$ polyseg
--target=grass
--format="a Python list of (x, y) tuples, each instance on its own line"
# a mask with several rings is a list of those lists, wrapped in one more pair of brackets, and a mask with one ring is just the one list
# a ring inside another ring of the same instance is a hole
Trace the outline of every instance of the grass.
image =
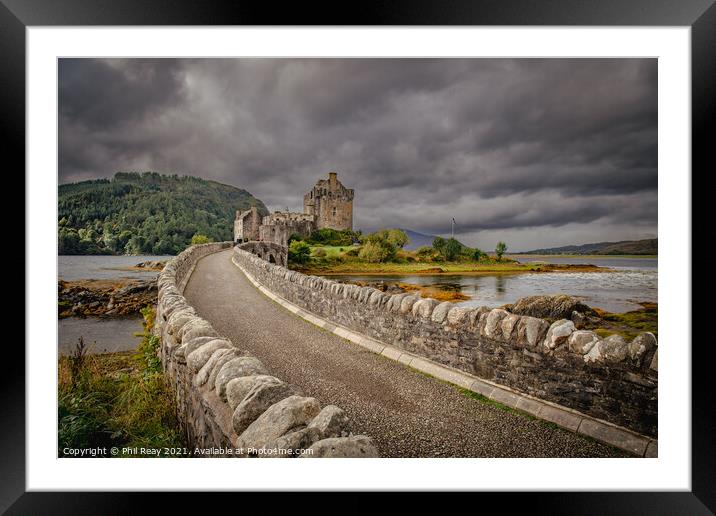
[(592, 330), (603, 338), (613, 334), (618, 334), (628, 340), (632, 339), (642, 332), (652, 332), (658, 339), (658, 303), (644, 302), (639, 304), (644, 308), (624, 313), (611, 313), (595, 309), (601, 319)]
[(58, 448), (59, 456), (66, 456), (62, 449), (69, 448), (120, 447), (119, 457), (141, 456), (121, 449), (139, 447), (163, 449), (185, 447), (185, 440), (176, 417), (174, 398), (166, 383), (157, 353), (160, 339), (151, 333), (154, 311), (150, 306), (141, 311), (145, 319), (141, 342), (135, 351), (130, 352), (89, 355), (81, 338), (71, 356), (60, 357), (58, 368)]

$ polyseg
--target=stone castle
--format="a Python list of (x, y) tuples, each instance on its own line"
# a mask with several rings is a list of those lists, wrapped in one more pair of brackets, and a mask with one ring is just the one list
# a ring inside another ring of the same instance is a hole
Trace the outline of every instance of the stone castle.
[(234, 226), (234, 243), (242, 243), (252, 241), (262, 241), (286, 247), (292, 234), (308, 236), (313, 230), (327, 228), (338, 230), (353, 230), (353, 206), (354, 190), (346, 188), (338, 179), (336, 172), (330, 172), (327, 179), (320, 179), (309, 192), (304, 195), (304, 213), (277, 211), (267, 216), (261, 217), (256, 207), (243, 211), (237, 211)]

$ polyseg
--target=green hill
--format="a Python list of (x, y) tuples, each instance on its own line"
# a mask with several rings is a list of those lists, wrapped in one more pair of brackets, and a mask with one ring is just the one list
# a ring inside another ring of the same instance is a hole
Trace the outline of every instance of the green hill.
[(658, 255), (658, 239), (644, 239), (646, 240), (629, 241), (607, 242), (594, 243), (581, 245), (573, 245), (553, 248), (539, 249), (516, 254), (574, 254), (597, 255)]
[(58, 254), (177, 254), (187, 246), (195, 234), (202, 234), (215, 241), (232, 240), (235, 211), (256, 205), (262, 215), (267, 215), (268, 211), (264, 204), (246, 191), (235, 187), (191, 176), (163, 175), (153, 172), (119, 172), (111, 179), (100, 179), (60, 185), (58, 195)]

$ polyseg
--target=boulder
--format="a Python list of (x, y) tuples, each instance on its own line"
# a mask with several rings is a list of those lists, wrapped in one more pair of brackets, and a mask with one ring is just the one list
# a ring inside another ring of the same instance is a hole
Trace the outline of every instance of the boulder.
[(197, 324), (193, 326), (188, 330), (183, 332), (181, 339), (182, 344), (188, 342), (197, 337), (205, 336), (214, 337), (216, 338), (220, 336), (208, 322), (205, 324)]
[(640, 334), (631, 341), (628, 346), (628, 352), (630, 359), (634, 361), (639, 368), (640, 368), (642, 359), (652, 350), (657, 347), (657, 339), (651, 332), (646, 332)]
[(517, 324), (517, 342), (522, 345), (527, 347), (534, 348), (542, 341), (549, 329), (549, 323), (543, 319), (527, 316), (521, 316), (519, 321)]
[(624, 360), (628, 354), (628, 345), (622, 337), (618, 335), (610, 335), (610, 336), (596, 343), (584, 357), (584, 361), (589, 362), (614, 363)]
[(520, 319), (520, 315), (510, 314), (503, 318), (500, 324), (501, 329), (502, 333), (502, 339), (506, 341), (510, 341), (512, 337), (513, 333), (516, 329)]
[(214, 352), (219, 349), (226, 348), (228, 349), (232, 347), (231, 344), (224, 340), (217, 339), (209, 342), (201, 346), (195, 350), (186, 357), (187, 365), (192, 373), (197, 373), (204, 366)]
[(549, 328), (543, 344), (545, 348), (552, 350), (566, 343), (571, 335), (576, 329), (572, 321), (571, 320), (561, 319), (562, 320), (555, 321)]
[(472, 312), (470, 308), (463, 307), (453, 306), (449, 311), (447, 315), (447, 320), (448, 324), (454, 326), (462, 324), (468, 320), (469, 313)]
[(292, 429), (306, 424), (320, 412), (320, 406), (315, 398), (296, 396), (290, 396), (272, 405), (243, 431), (236, 441), (236, 448), (260, 448), (287, 433)]
[(565, 295), (530, 296), (520, 299), (510, 306), (510, 312), (520, 315), (525, 315), (539, 318), (560, 319), (566, 319), (571, 317), (574, 311), (585, 313), (590, 315), (594, 313), (590, 307), (573, 297)]
[(189, 354), (203, 345), (213, 340), (216, 340), (216, 337), (210, 336), (200, 336), (202, 337), (197, 337), (183, 344), (177, 349), (176, 354), (177, 356), (185, 358)]
[(231, 352), (231, 349), (223, 348), (215, 351), (204, 365), (195, 376), (192, 383), (197, 387), (203, 386), (207, 381), (211, 372), (216, 365), (218, 360)]
[(232, 378), (256, 375), (268, 375), (268, 371), (262, 363), (257, 358), (249, 356), (244, 356), (230, 360), (223, 365), (217, 375), (215, 381), (216, 392), (222, 400), (226, 401), (226, 395), (225, 391), (226, 385)]
[(431, 320), (437, 324), (441, 324), (446, 319), (447, 315), (450, 310), (454, 305), (450, 301), (446, 301), (437, 305), (434, 309), (432, 313)]
[(335, 405), (328, 405), (322, 409), (320, 413), (308, 424), (308, 428), (314, 428), (318, 431), (320, 438), (339, 437), (350, 435), (350, 423), (348, 418), (344, 411)]
[(482, 331), (484, 336), (494, 339), (502, 339), (502, 328), (501, 326), (502, 320), (510, 314), (504, 309), (496, 308), (498, 309), (493, 309), (487, 314), (486, 321)]
[(651, 370), (658, 372), (658, 348), (655, 353), (649, 366)]
[(362, 435), (355, 436), (323, 439), (313, 444), (301, 458), (378, 458), (379, 454), (377, 448), (373, 445), (372, 441), (368, 436)]
[(236, 358), (243, 356), (235, 349), (232, 349), (232, 352), (227, 354), (221, 358), (217, 360), (213, 368), (210, 370), (207, 381), (210, 390), (215, 389), (216, 385), (216, 380), (218, 375), (221, 371), (224, 365)]
[(297, 388), (274, 377), (266, 375), (257, 376), (254, 384), (246, 395), (234, 410), (232, 417), (232, 425), (237, 434), (240, 434), (271, 406), (276, 403), (286, 398), (299, 394)]
[(419, 317), (423, 319), (429, 319), (431, 316), (433, 310), (438, 303), (436, 300), (429, 298), (425, 298), (415, 302), (412, 308), (412, 315), (415, 317)]
[(587, 354), (598, 341), (599, 343), (599, 337), (595, 332), (584, 330), (577, 330), (570, 335), (568, 341), (568, 346), (570, 351), (581, 355)]
[(416, 302), (420, 300), (419, 296), (412, 295), (408, 295), (401, 300), (400, 309), (399, 308), (400, 313), (405, 314), (411, 312), (413, 306)]
[(229, 381), (226, 386), (226, 394), (227, 402), (233, 412), (236, 408), (246, 396), (251, 389), (256, 383), (258, 378), (262, 377), (264, 375), (254, 375), (248, 376), (234, 378)]
[(288, 458), (300, 456), (302, 451), (308, 448), (321, 439), (320, 434), (316, 428), (307, 427), (302, 429), (292, 431), (264, 445), (262, 449), (261, 457), (272, 458)]

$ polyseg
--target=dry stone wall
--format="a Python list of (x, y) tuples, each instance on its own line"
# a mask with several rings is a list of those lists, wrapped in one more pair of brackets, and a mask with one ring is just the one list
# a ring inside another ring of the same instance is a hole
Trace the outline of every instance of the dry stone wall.
[(192, 246), (166, 264), (158, 279), (158, 300), (155, 330), (161, 339), (160, 355), (166, 375), (175, 393), (179, 419), (184, 426), (189, 444), (196, 455), (253, 457), (376, 457), (379, 453), (368, 436), (351, 434), (349, 419), (341, 408), (331, 405), (321, 407), (316, 399), (303, 396), (300, 389), (272, 376), (265, 366), (237, 343), (221, 335), (189, 305), (183, 294), (183, 289), (197, 261), (204, 256), (232, 247), (231, 242)]
[(576, 329), (572, 320), (561, 319), (551, 324), (543, 319), (511, 313), (503, 309), (483, 307), (472, 309), (409, 294), (387, 294), (373, 288), (340, 283), (319, 277), (306, 275), (268, 262), (239, 248), (234, 249), (234, 259), (260, 283), (275, 294), (325, 319), (407, 351), (539, 398), (559, 404), (653, 437), (657, 436), (657, 396), (658, 376), (657, 341), (652, 333), (643, 333), (630, 342), (615, 334), (603, 339), (593, 332)]

